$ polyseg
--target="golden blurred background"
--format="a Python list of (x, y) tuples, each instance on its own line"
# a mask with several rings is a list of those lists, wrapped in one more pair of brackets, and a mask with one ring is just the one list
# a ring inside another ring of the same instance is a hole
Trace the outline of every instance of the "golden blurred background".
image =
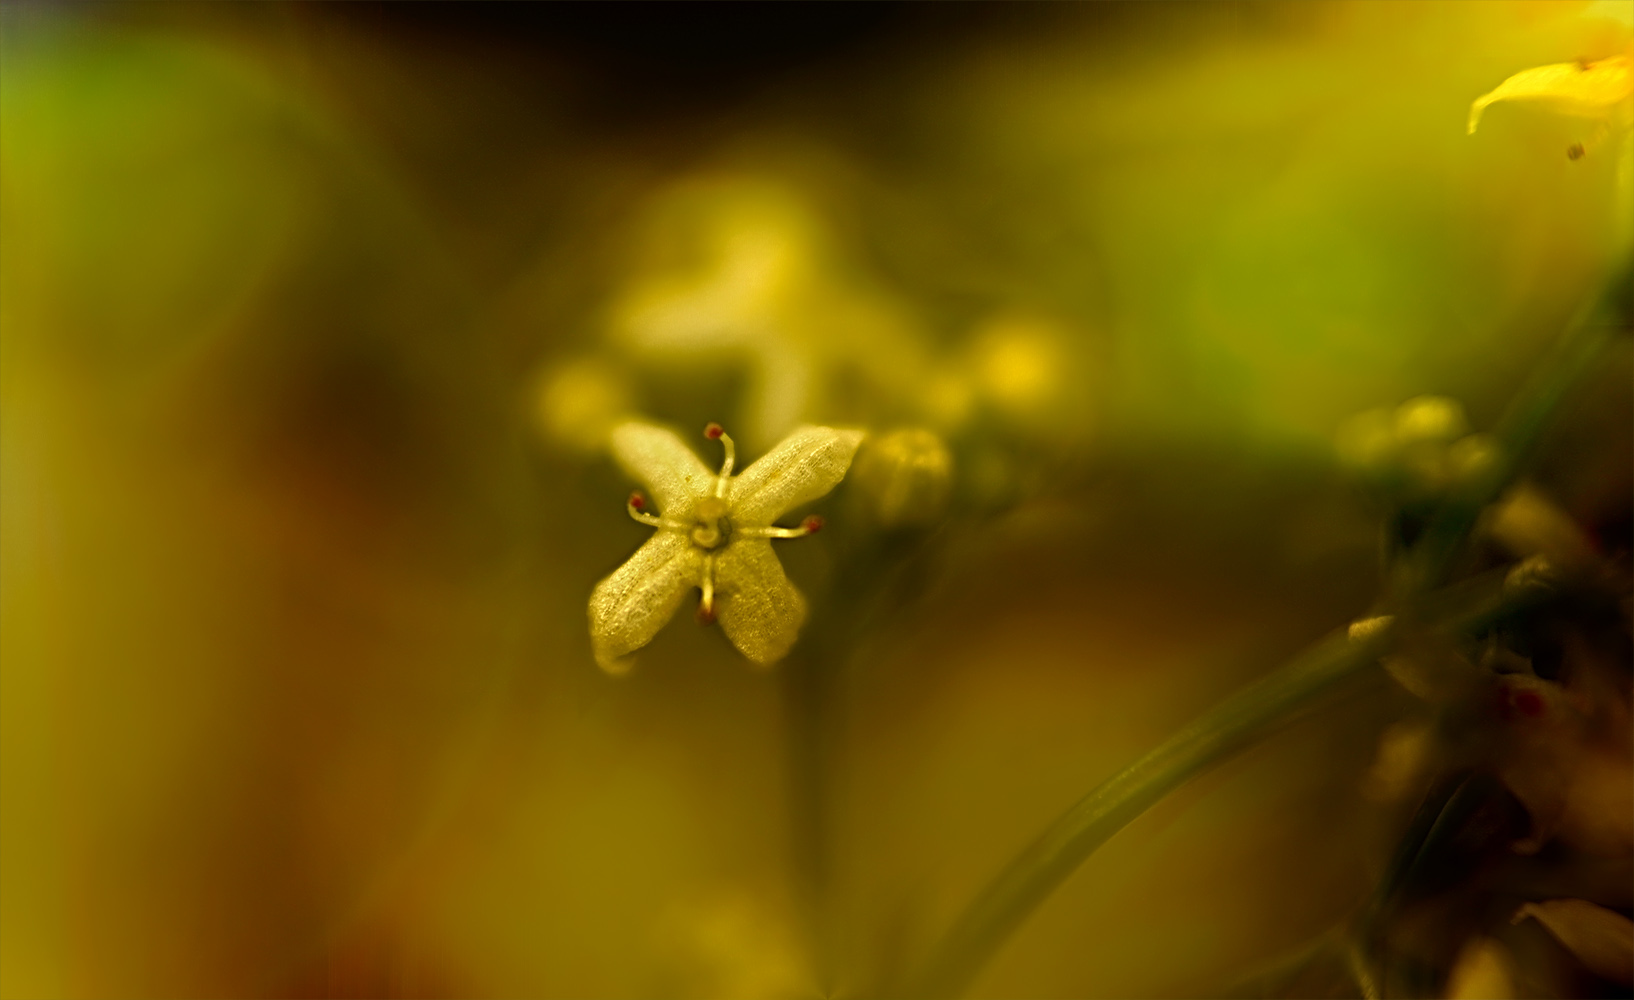
[[(1470, 428), (1484, 430), (1629, 247), (1616, 205), (1618, 127), (1502, 104), (1466, 136), (1469, 103), (1521, 68), (1622, 52), (1631, 30), (1621, 5), (1549, 2), (731, 6), (22, 3), (0, 6), (0, 992), (6, 996), (759, 997), (866, 994), (901, 973), (1003, 862), (1089, 787), (1309, 641), (1365, 613), (1378, 587), (1379, 518), (1332, 444), (1346, 417), (1429, 393), (1461, 401)], [(1392, 832), (1362, 788), (1396, 696), (1373, 686), (1191, 785), (1120, 834), (1048, 902), (975, 985), (977, 996), (1201, 996), (1340, 919), (1366, 894)], [(778, 549), (814, 612), (789, 663), (755, 671), (716, 632), (678, 616), (623, 679), (596, 669), (584, 620), (588, 592), (647, 536), (619, 511), (631, 485), (604, 455), (607, 430), (628, 415), (677, 426), (711, 463), (698, 429), (722, 420), (751, 460), (801, 420), (866, 427), (871, 435), (819, 538)], [(1534, 479), (1613, 555), (1629, 547), (1631, 402), (1627, 340), (1564, 416)]]

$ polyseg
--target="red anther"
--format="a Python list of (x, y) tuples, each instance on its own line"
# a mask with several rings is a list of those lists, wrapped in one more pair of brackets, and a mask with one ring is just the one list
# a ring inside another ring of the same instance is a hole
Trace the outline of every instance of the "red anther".
[(645, 504), (645, 499), (640, 492), (632, 492), (628, 501), (628, 505), (633, 509), (640, 510), (644, 508)]
[(1539, 718), (1544, 714), (1546, 706), (1543, 698), (1540, 693), (1534, 690), (1520, 689), (1512, 692), (1512, 703), (1516, 711), (1529, 718)]
[(721, 425), (714, 422), (710, 422), (705, 426), (704, 433), (707, 439), (717, 440), (723, 436), (724, 431)]
[(700, 604), (696, 614), (696, 620), (699, 624), (704, 626), (713, 625), (717, 619), (717, 614), (713, 607), (706, 608)]
[(824, 520), (821, 516), (815, 515), (810, 515), (803, 521), (802, 526), (808, 534), (814, 534), (821, 530), (824, 524)]

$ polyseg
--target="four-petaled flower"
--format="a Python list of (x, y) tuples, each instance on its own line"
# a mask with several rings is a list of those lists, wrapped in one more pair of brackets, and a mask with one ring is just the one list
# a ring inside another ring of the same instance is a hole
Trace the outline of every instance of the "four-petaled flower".
[(811, 516), (797, 528), (776, 527), (772, 522), (791, 509), (824, 496), (845, 476), (864, 432), (812, 426), (799, 427), (763, 457), (734, 477), (734, 442), (714, 423), (705, 428), (705, 436), (723, 443), (726, 455), (719, 473), (711, 472), (674, 432), (645, 423), (626, 422), (613, 430), (610, 443), (615, 459), (627, 473), (647, 486), (659, 510), (648, 512), (645, 496), (633, 493), (626, 508), (631, 517), (658, 530), (627, 562), (597, 585), (589, 601), (590, 632), (597, 662), (612, 674), (627, 672), (630, 654), (646, 644), (674, 614), (689, 589), (701, 589), (698, 619), (705, 624), (717, 621), (733, 644), (751, 661), (764, 665), (780, 660), (791, 647), (806, 616), (805, 600), (786, 578), (769, 540), (800, 537), (818, 531), (822, 520)]

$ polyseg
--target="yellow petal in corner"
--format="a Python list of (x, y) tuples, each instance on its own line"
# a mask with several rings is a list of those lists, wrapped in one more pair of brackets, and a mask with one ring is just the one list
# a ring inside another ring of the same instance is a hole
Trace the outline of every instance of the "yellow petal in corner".
[(1634, 93), (1634, 57), (1624, 53), (1592, 62), (1580, 61), (1534, 67), (1511, 76), (1492, 91), (1472, 102), (1467, 132), (1474, 134), (1486, 106), (1502, 101), (1539, 101), (1557, 113), (1586, 118), (1607, 118)]

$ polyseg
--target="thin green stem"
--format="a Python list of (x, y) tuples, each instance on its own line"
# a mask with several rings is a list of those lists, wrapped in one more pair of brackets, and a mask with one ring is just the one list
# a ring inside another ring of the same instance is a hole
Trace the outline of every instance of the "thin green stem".
[(1321, 640), (1274, 673), (1232, 696), (1117, 775), (1102, 783), (1060, 817), (992, 882), (953, 927), (905, 993), (914, 997), (960, 996), (1012, 933), (1094, 850), (1156, 802), (1209, 767), (1281, 728), (1324, 696), (1367, 673), (1395, 641), (1403, 626), (1445, 627), (1472, 634), (1540, 598), (1535, 587), (1505, 595), (1500, 579), (1489, 577), (1465, 586), (1450, 588), (1419, 603), (1412, 616), (1392, 620), (1356, 639), (1341, 631)]
[(1210, 765), (1261, 738), (1270, 726), (1289, 717), (1293, 710), (1371, 665), (1384, 649), (1392, 629), (1385, 629), (1357, 644), (1341, 634), (1327, 638), (1282, 669), (1232, 697), (1084, 797), (1011, 862), (952, 928), (909, 993), (917, 997), (959, 996), (1014, 930), (1099, 846), (1152, 805)]
[[(959, 918), (903, 992), (918, 997), (960, 996), (1022, 923), (1098, 847), (1151, 806), (1212, 765), (1261, 740), (1317, 701), (1372, 668), (1397, 636), (1400, 619), (1411, 618), (1421, 624), (1452, 624), (1426, 607), (1426, 594), (1445, 580), (1483, 508), (1504, 491), (1535, 452), (1551, 420), (1608, 342), (1611, 325), (1599, 321), (1604, 312), (1619, 309), (1614, 290), (1577, 313), (1554, 359), (1522, 393), (1496, 429), (1500, 458), (1489, 475), (1449, 501), (1433, 521), (1390, 602), (1399, 618), (1357, 640), (1337, 632), (1302, 653), (1284, 667), (1233, 696), (1082, 798), (1007, 866)], [(1504, 600), (1495, 597), (1457, 626), (1469, 630), (1508, 610)]]
[(898, 607), (917, 591), (915, 573), (936, 540), (919, 531), (899, 532), (887, 538), (863, 530), (850, 535), (850, 544), (838, 550), (836, 573), (822, 621), (812, 622), (803, 645), (780, 666), (790, 798), (791, 856), (796, 894), (818, 992), (830, 996), (845, 965), (845, 943), (835, 904), (835, 805), (844, 793), (845, 770), (838, 759), (846, 745), (851, 678), (860, 638), (886, 609)]

